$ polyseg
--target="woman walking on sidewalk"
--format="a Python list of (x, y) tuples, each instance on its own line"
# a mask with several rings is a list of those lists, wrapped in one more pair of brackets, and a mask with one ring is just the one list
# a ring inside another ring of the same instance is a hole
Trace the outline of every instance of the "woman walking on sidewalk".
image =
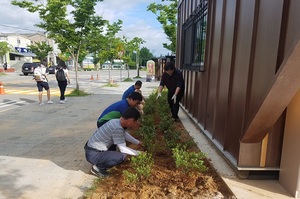
[(65, 93), (67, 85), (68, 84), (70, 84), (70, 79), (68, 74), (68, 70), (66, 65), (64, 61), (60, 61), (58, 65), (58, 70), (56, 72), (56, 77), (60, 91), (60, 99), (59, 103), (64, 104), (67, 99), (65, 97)]

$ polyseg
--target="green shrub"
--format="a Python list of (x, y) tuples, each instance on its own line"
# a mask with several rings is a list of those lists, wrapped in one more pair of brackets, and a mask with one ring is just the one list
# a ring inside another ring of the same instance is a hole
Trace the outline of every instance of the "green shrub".
[(135, 172), (136, 173), (131, 173), (127, 171), (123, 171), (123, 173), (127, 182), (132, 182), (143, 181), (141, 180), (146, 179), (150, 176), (152, 167), (154, 162), (154, 161), (151, 154), (147, 153), (141, 153), (140, 155), (136, 156), (132, 156), (130, 160), (130, 164), (133, 169)]
[(166, 142), (167, 146), (170, 148), (174, 148), (179, 144), (177, 143), (181, 140), (180, 139), (181, 132), (175, 129), (175, 128), (171, 128), (169, 129), (165, 131), (164, 130), (164, 135)]
[(186, 174), (190, 174), (194, 172), (202, 172), (207, 170), (207, 167), (204, 165), (202, 164), (204, 163), (203, 159), (205, 158), (205, 154), (201, 152), (189, 152), (185, 150), (185, 147), (181, 147), (177, 146), (177, 147), (172, 149), (172, 155), (175, 161), (176, 167), (182, 172)]
[(138, 181), (138, 177), (137, 173), (130, 173), (129, 171), (125, 170), (124, 169), (123, 174), (125, 177), (127, 183), (134, 183)]

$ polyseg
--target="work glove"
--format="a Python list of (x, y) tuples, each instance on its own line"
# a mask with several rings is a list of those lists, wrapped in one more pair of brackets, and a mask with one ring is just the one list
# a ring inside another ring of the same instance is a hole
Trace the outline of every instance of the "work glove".
[(161, 93), (158, 93), (157, 96), (156, 100), (157, 99), (160, 97), (161, 97)]
[(171, 99), (171, 101), (172, 99), (175, 105), (176, 103), (176, 95), (174, 94)]

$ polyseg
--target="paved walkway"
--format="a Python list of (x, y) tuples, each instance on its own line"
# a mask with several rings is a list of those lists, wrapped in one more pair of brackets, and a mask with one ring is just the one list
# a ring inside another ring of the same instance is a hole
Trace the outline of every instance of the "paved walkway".
[[(54, 104), (50, 105), (38, 106), (32, 99), (22, 98), (23, 100), (32, 102), (30, 103), (0, 114), (0, 137), (0, 199), (65, 199), (69, 198), (74, 199), (78, 199), (83, 198), (83, 194), (91, 185), (95, 177), (89, 173), (91, 166), (85, 159), (83, 147), (87, 139), (96, 130), (96, 119), (105, 107), (120, 99), (123, 92), (133, 82), (125, 83), (119, 83), (117, 87), (102, 87), (100, 83), (90, 81), (86, 86), (94, 95), (83, 97), (68, 98), (67, 104), (58, 104), (58, 97), (53, 98)], [(213, 164), (219, 171), (234, 193), (239, 198), (290, 198), (289, 194), (279, 185), (277, 181), (262, 181), (238, 180), (234, 173), (224, 160), (205, 137), (191, 122), (185, 113), (181, 109), (180, 117), (187, 130), (193, 135), (200, 149), (207, 153)], [(144, 82), (143, 87), (143, 93), (146, 97), (158, 86), (158, 82)], [(1, 95), (0, 102), (4, 102), (11, 98), (16, 98), (12, 95)]]

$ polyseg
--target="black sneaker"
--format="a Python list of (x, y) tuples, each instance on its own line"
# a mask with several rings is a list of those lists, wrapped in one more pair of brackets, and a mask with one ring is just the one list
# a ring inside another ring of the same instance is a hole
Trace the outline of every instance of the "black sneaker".
[(94, 165), (91, 170), (91, 173), (100, 178), (107, 177), (109, 175), (106, 169), (100, 169), (98, 168)]
[(180, 122), (180, 119), (178, 118), (173, 118), (171, 119), (175, 122)]

